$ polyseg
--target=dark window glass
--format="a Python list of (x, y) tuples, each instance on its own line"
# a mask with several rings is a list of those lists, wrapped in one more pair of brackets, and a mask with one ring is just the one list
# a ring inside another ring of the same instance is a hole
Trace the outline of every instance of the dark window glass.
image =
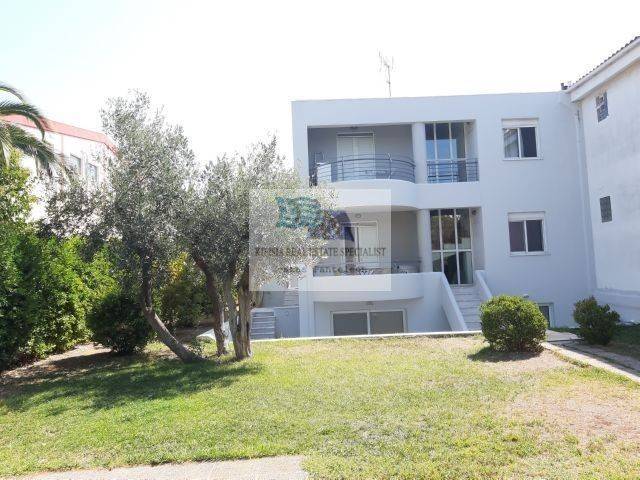
[(528, 252), (540, 252), (544, 251), (544, 246), (542, 224), (542, 220), (526, 220), (527, 242)]
[(441, 212), (442, 238), (443, 250), (455, 250), (456, 246), (455, 231), (455, 218), (453, 209), (442, 209)]
[(451, 123), (451, 133), (453, 141), (453, 153), (452, 158), (465, 158), (465, 144), (464, 123)]
[(437, 123), (436, 126), (437, 157), (439, 159), (451, 159), (451, 146), (449, 128), (449, 123)]
[(520, 130), (522, 146), (522, 157), (537, 157), (536, 132), (536, 127), (521, 127)]
[(371, 334), (382, 334), (403, 333), (404, 329), (403, 320), (403, 311), (387, 311), (385, 312), (370, 312), (370, 322)]
[(450, 284), (458, 284), (457, 269), (456, 252), (444, 252), (443, 257), (444, 261), (443, 268), (444, 273), (447, 279)]
[(525, 252), (524, 229), (524, 221), (510, 221), (509, 224), (510, 250), (512, 252)]
[(433, 271), (436, 272), (442, 272), (442, 266), (441, 253), (439, 252), (433, 252), (432, 255), (432, 259)]
[(607, 94), (606, 92), (596, 97), (596, 106), (598, 122), (603, 120), (608, 117), (608, 105)]
[(546, 319), (547, 321), (547, 325), (550, 326), (550, 306), (548, 305), (538, 305), (539, 307), (539, 309)]
[(471, 239), (470, 224), (469, 209), (456, 209), (457, 219), (457, 226), (458, 248), (461, 249), (471, 249)]
[(612, 216), (611, 201), (610, 196), (599, 198), (601, 216), (601, 220), (603, 223), (612, 221)]
[(473, 277), (472, 254), (469, 250), (465, 252), (459, 252), (460, 279), (460, 284), (473, 284)]
[(436, 158), (435, 145), (435, 133), (434, 124), (426, 124), (425, 129), (426, 140), (427, 152), (427, 159), (432, 160)]
[(355, 312), (353, 313), (337, 313), (333, 315), (334, 335), (362, 335), (368, 333), (367, 324), (367, 312)]
[(430, 212), (431, 230), (431, 236), (432, 250), (440, 250), (439, 215), (437, 210), (433, 210)]

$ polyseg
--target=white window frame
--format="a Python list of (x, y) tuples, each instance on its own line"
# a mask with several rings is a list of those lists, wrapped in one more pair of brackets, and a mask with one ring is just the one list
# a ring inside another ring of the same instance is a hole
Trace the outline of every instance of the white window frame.
[[(508, 249), (510, 256), (530, 256), (549, 255), (549, 251), (547, 239), (547, 227), (544, 212), (528, 212), (524, 213), (509, 213), (507, 216), (507, 229)], [(543, 250), (530, 252), (528, 250), (528, 239), (526, 223), (527, 220), (542, 220), (542, 232)], [(509, 227), (509, 222), (520, 222), (521, 220), (523, 223), (524, 241), (525, 245), (525, 251), (521, 252), (511, 252), (511, 243)]]
[(330, 312), (331, 320), (330, 322), (331, 336), (335, 336), (334, 327), (334, 315), (337, 314), (364, 313), (366, 313), (367, 319), (367, 333), (360, 335), (348, 335), (351, 336), (378, 335), (391, 335), (389, 334), (371, 334), (371, 313), (388, 312), (402, 312), (402, 316), (403, 330), (401, 333), (407, 333), (407, 329), (406, 310), (401, 308), (389, 308), (387, 309), (356, 310), (348, 310), (332, 311)]
[[(519, 161), (542, 160), (539, 123), (537, 119), (508, 119), (502, 121), (502, 153), (504, 161)], [(521, 128), (526, 128), (531, 127), (535, 128), (536, 146), (536, 157), (522, 157), (522, 147)], [(518, 150), (520, 156), (514, 157), (505, 157), (504, 132), (506, 129), (517, 129), (518, 133)]]
[[(379, 225), (377, 220), (362, 220), (360, 221), (350, 222), (346, 222), (340, 225), (343, 227), (356, 227), (356, 232), (359, 227), (369, 226), (375, 227), (376, 235), (376, 245), (379, 245)], [(356, 244), (356, 248), (359, 248), (359, 232), (358, 232), (354, 241)], [(378, 256), (377, 260), (368, 263), (377, 264), (373, 266), (379, 265), (380, 259)], [(358, 258), (355, 263), (362, 264), (362, 259)], [(344, 260), (346, 264), (346, 254)], [(346, 242), (346, 239), (342, 242)]]

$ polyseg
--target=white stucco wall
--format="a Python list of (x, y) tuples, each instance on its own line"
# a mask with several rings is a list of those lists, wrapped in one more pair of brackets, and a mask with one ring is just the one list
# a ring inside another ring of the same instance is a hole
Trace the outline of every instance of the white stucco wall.
[[(580, 115), (583, 137), (592, 233), (596, 295), (601, 301), (609, 303), (622, 314), (624, 320), (640, 322), (640, 107), (640, 61), (610, 78), (606, 77), (607, 70), (601, 72), (601, 83), (585, 84), (584, 89), (589, 88), (590, 92), (576, 102)], [(595, 97), (605, 90), (607, 94), (609, 116), (599, 123), (597, 119)], [(599, 199), (610, 195), (612, 211), (612, 221), (603, 223), (601, 219)]]
[[(584, 216), (584, 206), (581, 200), (574, 109), (565, 92), (545, 93), (320, 101), (293, 102), (294, 157), (301, 176), (307, 179), (309, 158), (308, 129), (317, 126), (333, 126), (410, 125), (417, 122), (444, 121), (473, 121), (475, 129), (473, 136), (479, 163), (480, 182), (449, 184), (415, 184), (382, 180), (343, 182), (339, 184), (342, 189), (348, 184), (358, 188), (382, 188), (390, 184), (392, 204), (419, 209), (463, 207), (481, 208), (481, 215), (474, 225), (475, 232), (482, 232), (483, 255), (476, 253), (477, 266), (484, 263), (487, 280), (494, 294), (504, 293), (527, 296), (538, 303), (553, 303), (554, 321), (556, 325), (571, 325), (572, 304), (589, 294)], [(509, 253), (508, 213), (544, 212), (548, 250), (544, 255), (514, 256)], [(541, 159), (512, 161), (504, 160), (502, 119), (537, 119)]]
[[(51, 144), (55, 153), (63, 155), (65, 159), (72, 155), (82, 158), (82, 169), (81, 174), (84, 178), (86, 174), (87, 165), (89, 162), (97, 166), (98, 170), (98, 182), (104, 178), (104, 165), (95, 157), (107, 155), (109, 151), (106, 146), (102, 143), (82, 138), (60, 134), (55, 132), (45, 132), (45, 140)], [(47, 190), (41, 181), (36, 181), (34, 185), (34, 194), (37, 200), (32, 209), (31, 215), (33, 219), (41, 219), (45, 214), (46, 200)], [(37, 178), (36, 161), (31, 157), (23, 156), (22, 161), (22, 166), (28, 169), (34, 178)], [(38, 130), (33, 128), (20, 126), (25, 130), (40, 139), (40, 134)]]

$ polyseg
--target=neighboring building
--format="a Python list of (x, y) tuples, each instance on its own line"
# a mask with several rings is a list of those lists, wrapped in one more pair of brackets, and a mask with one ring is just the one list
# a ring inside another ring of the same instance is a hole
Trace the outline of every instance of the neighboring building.
[(586, 204), (591, 233), (589, 237), (591, 280), (590, 288), (601, 303), (609, 303), (627, 321), (640, 322), (640, 37), (637, 37), (566, 90), (576, 110), (582, 168), (585, 175)]
[[(46, 120), (45, 136), (44, 141), (51, 145), (57, 157), (83, 178), (92, 183), (97, 183), (103, 180), (105, 166), (102, 161), (109, 153), (114, 151), (114, 147), (106, 135), (101, 133), (50, 120)], [(32, 211), (32, 217), (36, 219), (43, 218), (45, 211), (45, 201), (48, 190), (42, 181), (36, 181), (34, 193), (38, 199)], [(32, 122), (20, 116), (12, 115), (2, 119), (21, 127), (38, 138), (42, 135)], [(37, 167), (35, 159), (28, 157), (23, 157), (23, 166), (31, 171), (34, 177), (37, 177)], [(59, 174), (58, 170), (54, 168), (54, 181)]]
[[(317, 270), (301, 279), (297, 292), (266, 295), (265, 308), (255, 310), (256, 338), (274, 336), (307, 336), (479, 329), (479, 303), (496, 294), (523, 295), (538, 304), (552, 326), (572, 326), (573, 303), (594, 293), (619, 311), (625, 321), (640, 321), (640, 41), (636, 39), (596, 69), (571, 86), (558, 92), (413, 98), (363, 99), (292, 102), (294, 162), (301, 178), (311, 184), (329, 183), (340, 189), (339, 206), (347, 212), (344, 246), (366, 247), (387, 244), (385, 252), (368, 259), (342, 257), (343, 271)], [(351, 188), (356, 194), (343, 194)]]

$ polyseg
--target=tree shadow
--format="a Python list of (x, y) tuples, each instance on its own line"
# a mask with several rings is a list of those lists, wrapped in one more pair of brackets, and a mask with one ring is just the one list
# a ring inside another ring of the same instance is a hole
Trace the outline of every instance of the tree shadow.
[(492, 363), (525, 360), (538, 357), (542, 350), (538, 351), (516, 352), (509, 352), (497, 351), (488, 346), (485, 346), (476, 352), (466, 355), (470, 360), (480, 362), (488, 362)]
[[(77, 359), (61, 359), (54, 362), (54, 369), (17, 378), (4, 379), (0, 396), (3, 406), (13, 411), (23, 411), (63, 399), (68, 399), (75, 410), (80, 403), (83, 410), (94, 411), (113, 408), (127, 403), (159, 399), (168, 399), (181, 395), (188, 395), (202, 390), (226, 388), (243, 376), (256, 374), (262, 369), (261, 365), (250, 361), (236, 362), (229, 358), (215, 359), (186, 364), (177, 359), (144, 354), (125, 357), (119, 357), (106, 352), (100, 352)], [(58, 415), (69, 409), (58, 402), (47, 411), (48, 415)], [(71, 402), (79, 398), (80, 402)]]

